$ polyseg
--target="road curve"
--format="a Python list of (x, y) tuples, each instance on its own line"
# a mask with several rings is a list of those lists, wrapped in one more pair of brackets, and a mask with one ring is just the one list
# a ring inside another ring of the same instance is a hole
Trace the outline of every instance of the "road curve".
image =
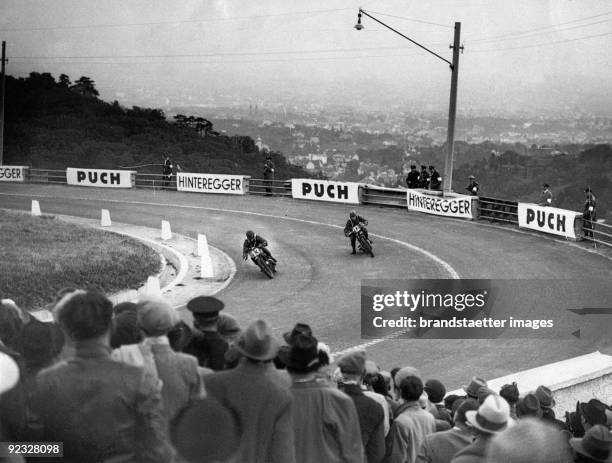
[[(113, 221), (158, 228), (162, 219), (170, 221), (173, 231), (190, 236), (205, 232), (209, 241), (230, 255), (239, 267), (233, 283), (220, 294), (228, 310), (245, 324), (259, 316), (270, 321), (278, 333), (289, 330), (297, 320), (312, 324), (316, 335), (336, 351), (361, 344), (360, 333), (360, 283), (363, 278), (486, 278), (571, 280), (568, 295), (574, 293), (572, 286), (590, 294), (605, 294), (612, 274), (612, 262), (606, 257), (586, 252), (579, 247), (545, 237), (492, 227), (473, 222), (441, 218), (395, 209), (361, 207), (359, 212), (369, 220), (376, 257), (351, 256), (348, 241), (341, 233), (350, 207), (341, 205), (249, 196), (204, 195), (161, 191), (97, 189), (61, 186), (0, 184), (0, 207), (29, 210), (32, 199), (39, 199), (43, 212), (99, 218), (101, 208), (109, 209)], [(499, 339), (493, 340), (390, 340), (368, 347), (369, 356), (386, 368), (411, 364), (420, 368), (426, 377), (438, 377), (451, 386), (458, 386), (474, 374), (493, 377), (592, 351), (596, 346), (572, 337), (564, 339), (532, 340)], [(271, 250), (279, 261), (277, 278), (268, 281), (251, 262), (242, 263), (241, 248), (246, 229), (251, 229), (268, 239)]]

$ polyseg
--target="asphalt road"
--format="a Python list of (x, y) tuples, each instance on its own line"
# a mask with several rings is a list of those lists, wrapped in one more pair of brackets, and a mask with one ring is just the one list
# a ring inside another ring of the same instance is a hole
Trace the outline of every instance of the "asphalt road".
[[(434, 340), (430, 339), (391, 339), (368, 346), (368, 356), (387, 369), (397, 366), (414, 365), (421, 369), (426, 378), (437, 377), (452, 388), (465, 383), (475, 374), (490, 378), (605, 348), (610, 337), (578, 339), (569, 334), (576, 329), (608, 326), (612, 317), (578, 317), (564, 309), (583, 305), (585, 296), (591, 306), (610, 304), (612, 300), (612, 260), (588, 251), (582, 246), (484, 223), (441, 218), (397, 209), (361, 207), (358, 212), (369, 220), (376, 257), (350, 255), (350, 246), (342, 231), (350, 206), (252, 196), (206, 195), (160, 191), (95, 189), (81, 187), (5, 184), (0, 184), (0, 208), (30, 210), (31, 199), (38, 199), (43, 212), (98, 218), (102, 208), (109, 209), (113, 221), (158, 228), (162, 219), (171, 221), (172, 231), (194, 237), (199, 233), (206, 233), (209, 242), (229, 254), (236, 262), (238, 269), (235, 280), (218, 296), (224, 300), (228, 311), (238, 317), (243, 325), (258, 317), (268, 320), (279, 334), (290, 329), (297, 320), (309, 323), (319, 339), (327, 343), (336, 351), (369, 342), (360, 338), (360, 288), (362, 279), (470, 278), (519, 279), (529, 281), (516, 295), (516, 316), (556, 319), (556, 330), (553, 339)], [(250, 262), (242, 263), (242, 244), (246, 229), (251, 229), (269, 240), (271, 251), (279, 261), (277, 278), (269, 280)]]

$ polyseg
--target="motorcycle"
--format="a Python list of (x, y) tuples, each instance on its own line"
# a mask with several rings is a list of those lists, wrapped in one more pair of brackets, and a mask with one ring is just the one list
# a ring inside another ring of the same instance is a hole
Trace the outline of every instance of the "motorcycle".
[(353, 228), (349, 236), (354, 235), (355, 233), (358, 245), (358, 249), (362, 252), (370, 255), (373, 259), (374, 255), (372, 247), (372, 243), (367, 239), (363, 231), (361, 224), (356, 224)]
[(254, 247), (249, 251), (249, 255), (251, 259), (266, 275), (270, 279), (274, 278), (273, 274), (276, 273), (276, 261), (271, 258), (266, 258), (266, 256), (259, 247)]

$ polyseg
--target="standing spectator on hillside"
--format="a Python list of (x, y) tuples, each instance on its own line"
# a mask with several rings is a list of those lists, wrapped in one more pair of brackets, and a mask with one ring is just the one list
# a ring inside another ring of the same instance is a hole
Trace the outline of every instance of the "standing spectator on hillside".
[(540, 197), (538, 203), (541, 206), (552, 206), (553, 195), (549, 188), (550, 188), (550, 185), (546, 183), (545, 182), (542, 186), (543, 189), (540, 195)]
[(184, 347), (183, 352), (195, 356), (198, 360), (200, 366), (216, 371), (223, 370), (225, 363), (225, 354), (229, 347), (228, 343), (222, 338), (218, 331), (217, 325), (219, 312), (224, 309), (224, 303), (216, 298), (208, 296), (200, 296), (190, 300), (187, 304), (187, 309), (193, 314), (194, 320), (194, 326), (188, 344)]
[(407, 175), (406, 180), (407, 187), (410, 189), (419, 188), (420, 176), (418, 171), (417, 170), (417, 166), (413, 164), (413, 165), (410, 166), (410, 171)]
[(465, 190), (467, 190), (469, 195), (478, 196), (479, 194), (479, 190), (480, 188), (478, 183), (475, 179), (475, 176), (471, 175), (467, 178), (469, 179), (469, 183)]
[(37, 389), (31, 405), (43, 428), (41, 441), (63, 442), (64, 460), (76, 462), (121, 461), (141, 461), (167, 463), (172, 460), (172, 450), (168, 443), (161, 401), (161, 384), (146, 373), (144, 369), (112, 360), (110, 356), (109, 338), (113, 304), (102, 294), (94, 291), (77, 290), (64, 295), (56, 305), (52, 313), (74, 349), (72, 357), (40, 372), (37, 378)]
[(430, 177), (428, 172), (427, 171), (427, 166), (425, 165), (421, 165), (420, 177), (419, 182), (419, 188), (424, 189), (428, 189), (429, 187), (429, 183)]
[(418, 463), (449, 463), (455, 454), (472, 443), (472, 434), (467, 424), (465, 415), (467, 411), (473, 411), (478, 409), (478, 403), (473, 399), (464, 399), (456, 409), (454, 416), (454, 427), (447, 431), (430, 434), (426, 437), (419, 451), (416, 461)]
[(387, 453), (389, 463), (415, 463), (418, 452), (427, 435), (436, 432), (436, 424), (434, 416), (420, 406), (419, 399), (423, 393), (423, 382), (418, 376), (409, 376), (402, 380), (399, 386), (401, 398), (405, 401), (396, 417), (389, 433)]
[(371, 398), (366, 396), (362, 390), (362, 384), (365, 371), (365, 351), (355, 351), (345, 355), (338, 360), (338, 366), (342, 375), (342, 382), (338, 387), (353, 400), (357, 411), (366, 458), (368, 463), (376, 463), (381, 461), (385, 455), (384, 413), (382, 406)]
[(451, 461), (453, 463), (486, 463), (488, 447), (493, 436), (507, 429), (511, 422), (509, 405), (504, 399), (497, 395), (489, 395), (477, 411), (466, 411), (466, 421), (472, 430), (475, 439), (473, 443), (458, 452)]
[(586, 196), (583, 208), (583, 229), (585, 237), (593, 238), (594, 225), (597, 219), (596, 214), (596, 198), (589, 186), (588, 186), (585, 190)]
[(295, 439), (296, 461), (302, 463), (336, 462), (351, 463), (364, 461), (364, 453), (358, 415), (354, 404), (350, 397), (336, 388), (330, 387), (328, 382), (318, 377), (316, 373), (319, 365), (318, 346), (317, 340), (311, 336), (299, 334), (291, 345), (287, 357), (286, 366), (292, 378), (293, 383), (290, 390), (293, 396), (293, 428)]
[(292, 397), (272, 363), (272, 359), (277, 355), (279, 344), (272, 334), (270, 326), (264, 320), (256, 320), (242, 333), (235, 347), (242, 356), (236, 368), (207, 375), (204, 379), (207, 394), (233, 410), (238, 416), (242, 431), (237, 461), (256, 463), (295, 463), (293, 426)]
[(263, 174), (264, 178), (264, 183), (266, 186), (266, 194), (271, 196), (272, 192), (272, 182), (274, 179), (275, 166), (272, 160), (272, 155), (266, 150), (266, 161), (265, 161)]
[(164, 189), (168, 188), (171, 182), (172, 178), (173, 169), (174, 167), (170, 157), (167, 156), (164, 161), (162, 169), (163, 181), (163, 187)]
[(429, 188), (432, 190), (440, 190), (442, 187), (442, 178), (440, 174), (436, 170), (435, 166), (431, 165), (429, 166), (430, 174), (430, 184)]

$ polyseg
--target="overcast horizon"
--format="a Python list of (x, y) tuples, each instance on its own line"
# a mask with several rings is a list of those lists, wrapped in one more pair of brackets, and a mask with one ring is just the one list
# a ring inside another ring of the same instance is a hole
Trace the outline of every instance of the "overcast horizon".
[(310, 99), (354, 106), (362, 101), (379, 102), (382, 109), (391, 102), (423, 104), (430, 111), (444, 111), (448, 105), (450, 77), (449, 65), (364, 16), (362, 32), (354, 29), (359, 7), (450, 61), (454, 21), (462, 22), (461, 41), (466, 51), (460, 56), (458, 112), (477, 110), (498, 112), (528, 110), (535, 113), (561, 110), (612, 116), (612, 4), (605, 0), (465, 0), (436, 0), (408, 5), (396, 0), (369, 2), (347, 0), (299, 2), (295, 0), (235, 1), (182, 1), (177, 5), (159, 0), (151, 1), (4, 0), (0, 5), (0, 39), (7, 41), (7, 74), (22, 77), (32, 72), (49, 72), (57, 78), (63, 72), (75, 80), (84, 75), (94, 80), (102, 98), (128, 105), (140, 103), (132, 96), (135, 89), (153, 89), (169, 103), (184, 92), (200, 94), (241, 92), (247, 101), (273, 105), (292, 97), (301, 101)]

